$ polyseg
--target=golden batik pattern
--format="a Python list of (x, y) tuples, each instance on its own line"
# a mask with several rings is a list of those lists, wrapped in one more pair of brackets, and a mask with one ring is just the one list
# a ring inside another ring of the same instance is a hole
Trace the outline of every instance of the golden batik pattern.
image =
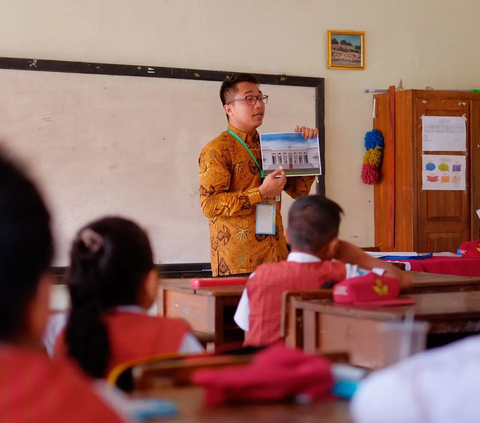
[[(255, 234), (256, 204), (263, 202), (258, 189), (261, 183), (260, 172), (247, 151), (236, 139), (225, 131), (205, 146), (200, 155), (199, 161), (200, 175), (200, 200), (203, 213), (209, 218), (212, 272), (214, 276), (253, 272), (259, 264), (286, 260), (287, 252), (280, 211), (281, 203), (269, 198), (268, 203), (276, 205), (276, 235), (265, 235)], [(315, 177), (288, 178), (284, 190), (294, 198), (308, 194)], [(254, 138), (231, 126), (228, 127), (239, 136), (251, 150), (259, 163), (261, 162), (261, 152), (258, 132)]]

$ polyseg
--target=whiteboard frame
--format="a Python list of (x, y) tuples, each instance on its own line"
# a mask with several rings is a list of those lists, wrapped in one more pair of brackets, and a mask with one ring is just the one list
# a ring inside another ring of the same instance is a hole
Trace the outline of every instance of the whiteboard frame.
[[(210, 70), (189, 69), (151, 66), (81, 62), (18, 58), (0, 57), (0, 69), (11, 70), (32, 71), (99, 75), (126, 76), (144, 78), (154, 78), (177, 79), (221, 82), (239, 72)], [(269, 85), (307, 87), (315, 88), (315, 122), (319, 132), (319, 140), (322, 175), (318, 175), (318, 182), (316, 186), (317, 194), (325, 196), (325, 95), (325, 78), (255, 73), (251, 72), (258, 80), (261, 85)], [(167, 272), (181, 272), (201, 271), (205, 276), (206, 266), (210, 263), (177, 263), (175, 264), (162, 264), (162, 271)]]

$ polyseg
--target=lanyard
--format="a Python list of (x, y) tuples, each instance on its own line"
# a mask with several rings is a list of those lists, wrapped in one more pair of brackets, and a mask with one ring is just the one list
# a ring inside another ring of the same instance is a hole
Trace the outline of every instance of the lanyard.
[(240, 142), (242, 146), (246, 149), (249, 154), (257, 167), (260, 173), (261, 178), (264, 179), (265, 177), (265, 173), (261, 168), (258, 163), (255, 157), (249, 148), (242, 139), (229, 128), (227, 131), (229, 134), (233, 136), (236, 140)]

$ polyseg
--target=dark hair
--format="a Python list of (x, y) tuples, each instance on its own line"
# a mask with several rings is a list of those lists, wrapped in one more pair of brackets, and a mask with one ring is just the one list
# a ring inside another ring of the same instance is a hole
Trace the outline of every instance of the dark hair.
[(4, 153), (0, 152), (0, 341), (12, 341), (23, 327), (26, 308), (36, 293), (40, 277), (49, 267), (53, 253), (53, 242), (50, 229), (50, 216), (39, 192), (32, 181), (23, 170), (5, 157)]
[(244, 82), (248, 82), (253, 83), (259, 85), (258, 81), (254, 75), (250, 74), (243, 73), (239, 73), (230, 78), (225, 79), (222, 84), (220, 90), (220, 98), (222, 102), (222, 105), (226, 105), (229, 101), (233, 100), (238, 91), (237, 88), (237, 84)]
[(102, 313), (117, 306), (137, 304), (140, 286), (149, 272), (154, 268), (152, 252), (147, 234), (136, 224), (129, 220), (117, 217), (107, 217), (88, 224), (79, 231), (72, 245), (68, 284), (71, 301), (71, 310), (65, 333), (65, 338), (68, 354), (76, 360), (86, 373), (98, 378), (104, 376), (110, 360), (110, 343), (107, 329), (102, 319)]
[(288, 234), (290, 239), (291, 247), (305, 252), (316, 253), (322, 249), (332, 239), (338, 235), (340, 222), (343, 211), (339, 205), (326, 197), (315, 195), (299, 197), (292, 205), (289, 211), (288, 218)]

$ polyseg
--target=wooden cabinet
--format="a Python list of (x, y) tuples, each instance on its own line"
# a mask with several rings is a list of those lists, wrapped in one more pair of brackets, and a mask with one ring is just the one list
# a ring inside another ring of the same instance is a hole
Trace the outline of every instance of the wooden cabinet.
[[(375, 111), (374, 128), (382, 132), (385, 144), (381, 173), (381, 181), (375, 185), (375, 244), (383, 251), (406, 251), (429, 252), (455, 251), (462, 242), (479, 238), (480, 220), (474, 211), (480, 208), (480, 185), (475, 181), (480, 169), (480, 94), (476, 93), (449, 91), (408, 90), (375, 95)], [(466, 155), (466, 191), (436, 191), (422, 190), (422, 154), (431, 154)], [(436, 152), (422, 151), (422, 116), (462, 116), (466, 117), (467, 145), (467, 152)]]

